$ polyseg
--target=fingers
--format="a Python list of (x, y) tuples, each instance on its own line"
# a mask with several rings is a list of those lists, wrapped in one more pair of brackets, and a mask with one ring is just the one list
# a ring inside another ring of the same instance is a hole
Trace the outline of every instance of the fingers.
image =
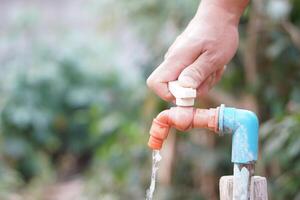
[(169, 92), (168, 86), (168, 82), (172, 81), (177, 79), (178, 75), (182, 70), (185, 66), (181, 63), (179, 61), (175, 61), (168, 59), (167, 59), (157, 68), (155, 70), (152, 74), (148, 77), (147, 82), (148, 87), (153, 90), (156, 94), (166, 101), (173, 101), (174, 99), (173, 95)]
[(197, 96), (200, 96), (201, 97), (208, 93), (208, 92), (212, 86), (216, 75), (214, 74), (216, 73), (212, 73), (215, 75), (211, 75), (206, 79), (205, 80), (198, 88), (197, 91)]
[(169, 91), (168, 86), (168, 82), (172, 81), (177, 80), (179, 75), (182, 71), (187, 66), (194, 62), (196, 58), (200, 56), (200, 51), (194, 41), (188, 40), (182, 37), (178, 37), (174, 43), (168, 51), (162, 64), (157, 67), (155, 71), (151, 74), (147, 80), (147, 86), (151, 89), (159, 96), (163, 99), (167, 101), (173, 101), (174, 99), (173, 95)]
[(218, 82), (219, 82), (226, 68), (226, 66), (222, 67), (216, 71), (210, 74), (208, 78), (206, 78), (204, 82), (198, 87), (197, 92), (197, 96), (201, 96), (199, 97), (206, 95), (211, 88)]
[(214, 85), (219, 82), (223, 75), (227, 67), (225, 64), (224, 66), (217, 70), (216, 73), (216, 78), (214, 83), (212, 84)]
[(206, 52), (205, 52), (199, 56), (195, 62), (187, 67), (183, 70), (178, 78), (180, 84), (184, 87), (198, 88), (208, 77), (210, 74), (216, 70), (217, 63), (214, 57), (210, 55)]
[(174, 49), (178, 43), (179, 43), (182, 38), (182, 35), (181, 35), (177, 36), (177, 37), (173, 43), (169, 48), (165, 54), (164, 57), (165, 60), (168, 59), (168, 58), (173, 51), (174, 53)]

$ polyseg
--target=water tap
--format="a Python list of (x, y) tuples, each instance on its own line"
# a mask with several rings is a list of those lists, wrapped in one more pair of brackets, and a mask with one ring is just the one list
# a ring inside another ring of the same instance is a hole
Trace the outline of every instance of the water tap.
[(199, 109), (193, 107), (196, 96), (196, 90), (191, 88), (185, 88), (180, 86), (177, 81), (169, 82), (169, 89), (176, 99), (177, 106), (163, 111), (153, 120), (150, 132), (150, 137), (148, 143), (149, 147), (157, 150), (161, 149), (164, 141), (167, 138), (170, 128), (173, 127), (181, 131), (186, 131), (195, 128), (206, 128), (220, 135), (227, 134), (232, 134), (232, 163), (247, 164), (257, 161), (258, 147), (258, 125), (259, 127), (258, 119), (255, 113), (247, 110), (228, 107), (222, 105), (216, 108), (204, 109)]
[(179, 85), (178, 81), (169, 82), (169, 89), (170, 91), (176, 99), (176, 103), (177, 107), (173, 107), (170, 109), (163, 111), (153, 120), (152, 125), (150, 131), (150, 137), (148, 143), (148, 145), (150, 148), (158, 150), (162, 148), (162, 144), (167, 137), (170, 129), (172, 127), (182, 131), (186, 131), (193, 128), (206, 128), (216, 132), (218, 131), (218, 108), (208, 109), (198, 109), (194, 108), (194, 101), (196, 97), (196, 90), (192, 88), (186, 88)]
[(180, 86), (177, 81), (169, 82), (169, 89), (175, 98), (177, 107), (173, 107), (167, 110), (162, 111), (153, 121), (150, 131), (150, 137), (147, 145), (152, 149), (157, 150), (161, 150), (164, 140), (168, 137), (169, 129), (172, 127), (182, 131), (186, 131), (195, 128), (207, 128), (220, 135), (228, 134), (232, 134), (232, 156), (231, 160), (234, 165), (233, 200), (245, 200), (249, 198), (249, 184), (254, 171), (254, 166), (258, 153), (258, 132), (259, 124), (256, 114), (248, 110), (226, 107), (222, 104), (220, 107), (208, 109), (198, 109), (193, 107), (196, 96), (196, 90), (191, 88), (185, 88)]

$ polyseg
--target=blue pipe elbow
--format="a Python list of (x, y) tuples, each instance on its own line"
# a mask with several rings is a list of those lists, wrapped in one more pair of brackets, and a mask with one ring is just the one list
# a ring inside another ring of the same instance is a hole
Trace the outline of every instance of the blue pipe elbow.
[(232, 134), (232, 157), (231, 159), (233, 163), (248, 164), (256, 161), (258, 156), (258, 135), (259, 123), (256, 114), (250, 111), (241, 109), (231, 108), (230, 107), (226, 108), (222, 104), (219, 110), (219, 132), (222, 134)]

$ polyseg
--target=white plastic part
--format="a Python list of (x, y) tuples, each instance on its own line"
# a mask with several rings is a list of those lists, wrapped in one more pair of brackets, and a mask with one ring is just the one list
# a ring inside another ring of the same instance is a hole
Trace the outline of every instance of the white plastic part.
[(186, 88), (179, 85), (178, 81), (171, 81), (173, 82), (169, 82), (169, 88), (170, 92), (174, 95), (175, 98), (196, 98), (196, 90), (192, 88)]
[(172, 94), (176, 99), (176, 105), (181, 106), (193, 106), (196, 96), (196, 89), (190, 88), (186, 88), (179, 85), (178, 81), (171, 81), (173, 82), (169, 82), (169, 89)]
[(179, 106), (193, 106), (194, 104), (194, 98), (176, 98), (176, 105)]

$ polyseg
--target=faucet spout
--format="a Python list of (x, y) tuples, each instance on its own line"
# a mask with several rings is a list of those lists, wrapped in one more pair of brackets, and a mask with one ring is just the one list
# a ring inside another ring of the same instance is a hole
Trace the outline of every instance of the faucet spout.
[(216, 132), (218, 131), (218, 108), (208, 109), (196, 109), (192, 107), (172, 107), (171, 109), (165, 110), (160, 113), (153, 121), (150, 131), (150, 137), (148, 142), (148, 146), (153, 149), (157, 149), (157, 150), (161, 149), (163, 142), (167, 138), (170, 128), (173, 127), (181, 131), (186, 131), (192, 128), (206, 128), (212, 130)]

